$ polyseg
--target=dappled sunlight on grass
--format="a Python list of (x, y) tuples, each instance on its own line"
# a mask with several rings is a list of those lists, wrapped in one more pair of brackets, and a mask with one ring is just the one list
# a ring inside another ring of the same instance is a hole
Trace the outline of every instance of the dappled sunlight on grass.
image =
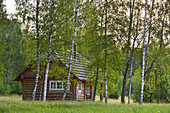
[[(121, 97), (117, 98), (119, 99), (112, 99), (108, 98), (108, 104), (121, 104)], [(125, 104), (128, 104), (128, 97), (125, 97)], [(100, 99), (100, 97), (98, 96), (96, 96), (96, 101), (99, 101)], [(134, 103), (132, 99), (131, 98), (131, 103), (135, 104), (137, 103)], [(105, 102), (105, 98), (103, 98), (103, 104)]]
[(3, 100), (17, 101), (22, 101), (22, 96), (20, 95), (7, 95), (9, 96), (0, 95), (0, 101)]

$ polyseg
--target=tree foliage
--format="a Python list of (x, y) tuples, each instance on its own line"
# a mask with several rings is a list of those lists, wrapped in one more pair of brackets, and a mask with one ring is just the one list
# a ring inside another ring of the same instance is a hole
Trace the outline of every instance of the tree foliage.
[[(133, 101), (139, 102), (141, 86), (142, 59), (142, 55), (144, 24), (143, 26), (144, 19), (145, 5), (142, 0), (107, 0), (107, 22), (106, 19), (105, 0), (81, 0), (79, 3), (79, 7), (77, 21), (77, 30), (75, 36), (76, 51), (86, 57), (90, 62), (87, 67), (97, 73), (96, 69), (98, 69), (98, 76), (94, 75), (89, 75), (89, 79), (92, 83), (95, 88), (95, 83), (99, 85), (104, 83), (105, 49), (105, 43), (107, 46), (107, 75), (108, 95), (116, 95), (120, 96), (122, 91), (124, 75), (127, 74), (127, 81), (124, 95), (127, 96), (129, 88), (128, 84), (130, 72), (129, 68), (131, 64), (126, 62), (130, 61), (130, 53), (132, 52), (134, 37), (136, 37), (136, 40), (134, 44), (134, 52), (132, 68), (131, 72), (132, 76), (131, 87), (131, 93)], [(36, 59), (36, 17), (36, 5), (34, 1), (28, 0), (25, 1), (21, 0), (16, 0), (16, 5), (17, 13), (9, 18), (2, 0), (0, 2), (0, 90), (0, 94), (9, 94), (16, 93), (21, 94), (21, 84), (12, 80), (18, 76), (25, 66), (30, 63), (34, 59)], [(170, 80), (169, 82), (170, 74), (170, 65), (169, 56), (170, 52), (169, 44), (170, 40), (169, 38), (170, 34), (169, 25), (169, 4), (168, 0), (156, 1), (154, 2), (148, 2), (147, 8), (148, 15), (151, 15), (152, 4), (154, 7), (152, 13), (152, 26), (150, 30), (150, 19), (147, 19), (146, 23), (146, 37), (150, 34), (149, 50), (147, 64), (147, 70), (145, 70), (144, 96), (144, 102), (170, 102)], [(61, 53), (71, 49), (72, 36), (74, 27), (74, 10), (75, 0), (55, 0), (53, 8), (52, 18), (53, 24), (53, 34), (51, 42), (51, 53), (54, 53), (55, 50)], [(51, 23), (51, 1), (47, 0), (41, 0), (41, 4), (39, 6), (39, 22), (40, 52), (45, 53), (48, 49), (48, 43)], [(57, 67), (53, 70), (49, 70), (49, 74), (58, 69)], [(61, 74), (66, 74), (65, 69)], [(105, 27), (107, 27), (106, 32), (106, 37), (105, 34)], [(131, 11), (132, 11), (132, 5), (133, 7), (133, 15)], [(145, 42), (149, 41), (147, 37)], [(139, 32), (135, 32), (137, 28)], [(136, 22), (138, 17), (138, 23)], [(47, 56), (45, 56), (46, 60)]]

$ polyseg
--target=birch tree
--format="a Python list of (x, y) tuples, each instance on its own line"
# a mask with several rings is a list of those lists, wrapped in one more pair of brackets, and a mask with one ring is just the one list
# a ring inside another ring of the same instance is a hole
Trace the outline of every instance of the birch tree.
[(145, 14), (144, 27), (144, 31), (143, 44), (143, 53), (142, 66), (142, 74), (141, 83), (141, 87), (140, 100), (139, 104), (141, 104), (142, 106), (143, 101), (143, 97), (144, 83), (144, 72), (145, 68), (144, 70), (145, 62), (145, 41), (146, 27), (146, 23), (147, 19), (146, 21), (147, 17), (147, 0), (145, 0)]
[(130, 50), (129, 52), (130, 46), (131, 31), (132, 27), (133, 15), (134, 4), (135, 0), (133, 0), (133, 4), (133, 6), (131, 2), (132, 2), (131, 0), (130, 1), (130, 20), (129, 27), (128, 38), (127, 49), (126, 47), (127, 51), (127, 56), (128, 54), (127, 58), (126, 67), (124, 76), (122, 89), (121, 98), (121, 103), (124, 104), (125, 102), (125, 94), (126, 84), (129, 67), (129, 64), (130, 60), (129, 56)]
[[(147, 48), (146, 59), (145, 72), (146, 73), (147, 68), (148, 64), (148, 59), (149, 53), (149, 49), (150, 37), (151, 33), (152, 21), (152, 15), (153, 11), (154, 3), (155, 0), (152, 0), (152, 5), (150, 17), (150, 21), (149, 30), (148, 39)], [(145, 75), (146, 75), (147, 74), (145, 74)]]
[(39, 70), (40, 67), (40, 59), (39, 61), (40, 57), (40, 46), (39, 31), (39, 22), (38, 18), (39, 12), (39, 2), (41, 1), (37, 0), (36, 3), (37, 1), (36, 8), (36, 30), (37, 44), (37, 68), (36, 72), (37, 72), (36, 76), (33, 90), (32, 97), (33, 101), (35, 99), (35, 95), (38, 83), (39, 73), (40, 68)]
[[(139, 18), (138, 20), (139, 14), (139, 9), (138, 7), (137, 20), (136, 29), (136, 33), (133, 41), (133, 45), (132, 48), (130, 62), (131, 60), (130, 67), (130, 75), (129, 88), (129, 93), (128, 100), (128, 104), (130, 104), (131, 92), (131, 87), (132, 79), (131, 81), (132, 75), (132, 70), (133, 64), (134, 50), (135, 43), (138, 35), (138, 26)], [(139, 7), (139, 2), (138, 5)]]
[(70, 58), (68, 70), (68, 74), (66, 84), (64, 91), (64, 93), (62, 99), (63, 100), (65, 100), (65, 98), (69, 84), (71, 70), (72, 62), (72, 56), (74, 47), (74, 43), (76, 30), (77, 18), (78, 8), (78, 4), (79, 0), (76, 0), (75, 3), (75, 17), (74, 28), (72, 42), (71, 50), (69, 60)]
[(51, 23), (51, 26), (50, 30), (51, 28), (50, 32), (49, 41), (48, 54), (47, 63), (45, 77), (44, 84), (44, 88), (43, 101), (46, 101), (47, 87), (47, 83), (49, 70), (50, 60), (51, 48), (51, 44), (53, 29), (53, 12), (54, 0), (52, 0), (51, 3), (51, 13), (50, 18), (51, 16), (51, 20), (50, 25)]
[(105, 64), (104, 68), (105, 78), (105, 102), (107, 105), (107, 95), (108, 97), (107, 92), (107, 4), (108, 4), (107, 0), (105, 0), (106, 4), (105, 2)]

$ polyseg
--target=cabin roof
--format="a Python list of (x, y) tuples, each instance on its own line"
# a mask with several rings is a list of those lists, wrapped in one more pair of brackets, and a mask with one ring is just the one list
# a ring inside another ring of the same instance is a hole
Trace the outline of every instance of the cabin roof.
[[(72, 63), (72, 68), (71, 68), (73, 73), (77, 76), (75, 77), (78, 77), (79, 80), (86, 80), (88, 76), (94, 74), (94, 71), (91, 70), (87, 68), (87, 64), (91, 63), (83, 56), (78, 52), (73, 52)], [(69, 57), (70, 51), (68, 50), (67, 52), (61, 53), (61, 54), (55, 51), (55, 54), (57, 58), (59, 57), (61, 61), (65, 64), (66, 64), (67, 68), (69, 65)]]
[[(83, 56), (78, 52), (75, 52), (74, 50), (72, 57), (72, 64), (71, 71), (79, 80), (84, 81), (82, 80), (87, 80), (88, 76), (94, 74), (94, 71), (91, 70), (87, 68), (87, 64), (91, 63)], [(69, 65), (69, 57), (70, 51), (68, 50), (65, 52), (60, 53), (55, 51), (53, 52), (55, 53), (51, 54), (51, 57), (52, 61), (59, 59), (60, 61), (68, 67)], [(20, 78), (22, 74), (23, 73), (24, 73), (31, 64), (30, 62), (30, 64), (26, 66), (26, 67), (14, 80), (14, 81), (18, 81)], [(41, 59), (45, 59), (44, 60), (48, 57), (45, 56), (47, 56), (47, 52), (45, 52), (45, 53), (41, 55)]]

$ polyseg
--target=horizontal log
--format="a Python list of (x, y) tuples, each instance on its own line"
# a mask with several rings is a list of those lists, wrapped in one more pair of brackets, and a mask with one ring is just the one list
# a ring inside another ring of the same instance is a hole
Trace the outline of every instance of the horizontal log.
[[(27, 90), (33, 90), (33, 87), (22, 87), (25, 88)], [(41, 87), (37, 87), (37, 89), (44, 89)]]
[[(24, 78), (24, 81), (31, 81), (35, 82), (35, 79), (33, 78), (34, 79), (30, 78)], [(39, 78), (38, 81), (42, 81), (44, 80)]]
[[(24, 95), (24, 98), (32, 98), (32, 95)], [(40, 98), (40, 95), (35, 95), (35, 98)], [(41, 94), (41, 99), (43, 97)]]
[[(61, 100), (63, 98), (45, 98), (50, 101), (55, 100)], [(32, 98), (30, 97), (28, 97), (23, 100), (32, 100)], [(74, 100), (71, 98), (65, 98), (65, 100)], [(35, 100), (42, 100), (42, 98), (35, 98)]]
[[(26, 94), (32, 94), (32, 92), (23, 92)], [(37, 92), (36, 90), (36, 94), (39, 93), (43, 93), (41, 92)]]
[[(52, 95), (59, 94), (63, 94), (63, 90), (62, 92), (60, 91), (56, 91), (54, 92), (47, 92), (47, 95)], [(24, 94), (32, 94), (32, 91), (30, 90), (25, 90)], [(41, 90), (37, 90), (36, 93), (37, 94), (39, 94), (43, 92)], [(67, 92), (67, 95), (72, 95), (72, 92)]]
[[(34, 81), (25, 81), (24, 84), (35, 84)], [(38, 84), (42, 84), (44, 83), (40, 81), (39, 83), (38, 81)]]
[[(64, 91), (49, 91), (48, 94), (54, 93), (52, 94), (62, 93), (63, 95)], [(67, 94), (72, 94), (72, 92), (67, 92)]]
[[(35, 97), (36, 96), (39, 96), (44, 94), (42, 93), (36, 93)], [(29, 93), (23, 95), (27, 96), (32, 96), (32, 93), (28, 94)]]
[[(64, 95), (62, 94), (57, 95), (59, 94), (55, 95), (47, 95), (47, 97), (62, 97)], [(66, 97), (72, 97), (72, 95), (66, 95)]]
[[(35, 85), (26, 85), (22, 88), (30, 88), (28, 89), (32, 88), (33, 90), (34, 86)], [(37, 88), (41, 89), (42, 87), (43, 86), (39, 86), (38, 84)]]
[[(33, 90), (31, 89), (26, 89), (25, 87), (24, 92), (33, 92)], [(36, 92), (42, 92), (43, 90), (44, 89), (39, 89), (37, 88)]]
[[(63, 95), (63, 93), (47, 93), (47, 95), (58, 95), (56, 94), (60, 95)], [(71, 93), (67, 93), (67, 95), (73, 95)]]
[[(34, 85), (33, 81), (32, 83), (29, 83), (25, 82), (24, 85)], [(38, 83), (38, 85), (43, 85), (43, 83)]]
[[(61, 100), (63, 98), (47, 98), (47, 100)], [(65, 100), (72, 100), (72, 98), (65, 98)]]
[[(32, 98), (30, 97), (26, 97), (25, 100), (32, 100)], [(42, 98), (35, 98), (35, 100), (42, 100)]]
[[(62, 98), (63, 95), (49, 95), (51, 96), (47, 95), (46, 98), (57, 98), (55, 99), (60, 98)], [(24, 98), (32, 98), (32, 95), (24, 95)], [(44, 96), (42, 95), (35, 95), (35, 98), (42, 98)], [(72, 98), (74, 96), (70, 95), (66, 95), (66, 98)]]

